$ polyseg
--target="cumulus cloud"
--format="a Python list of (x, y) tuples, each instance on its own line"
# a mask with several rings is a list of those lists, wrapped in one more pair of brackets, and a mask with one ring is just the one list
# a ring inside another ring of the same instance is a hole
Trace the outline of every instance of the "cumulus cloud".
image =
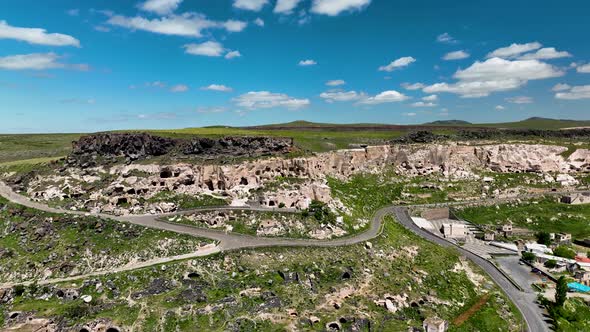
[(343, 80), (329, 80), (331, 81), (327, 81), (326, 84), (328, 86), (338, 86), (346, 84), (347, 83)]
[(438, 105), (435, 103), (429, 102), (417, 101), (419, 102), (412, 103), (411, 106), (414, 107), (435, 107)]
[(426, 96), (422, 98), (422, 100), (427, 101), (436, 101), (438, 100), (438, 96), (436, 95), (428, 95), (430, 96)]
[(518, 96), (514, 97), (506, 98), (505, 100), (510, 103), (517, 104), (528, 104), (533, 103), (533, 98), (526, 96)]
[(210, 107), (200, 107), (196, 109), (196, 112), (201, 113), (221, 113), (227, 111), (227, 108), (225, 107), (219, 107), (214, 106)]
[(80, 10), (78, 9), (70, 9), (65, 12), (70, 16), (79, 16)]
[(329, 91), (321, 93), (320, 97), (329, 103), (337, 102), (356, 101), (364, 98), (367, 96), (363, 93), (358, 93), (355, 91), (343, 91), (335, 90), (333, 91)]
[(189, 90), (189, 87), (186, 85), (182, 84), (178, 84), (171, 87), (170, 90), (171, 92), (178, 93), (185, 92)]
[(275, 7), (273, 11), (274, 13), (283, 14), (291, 14), (293, 11), (301, 1), (302, 0), (277, 0)]
[(130, 17), (119, 15), (112, 15), (107, 22), (110, 25), (122, 27), (134, 30), (141, 30), (159, 34), (183, 36), (188, 37), (202, 37), (203, 30), (215, 28), (224, 29), (230, 32), (237, 32), (242, 30), (246, 27), (247, 23), (234, 20), (230, 20), (223, 22), (210, 20), (204, 15), (196, 13), (186, 13), (179, 15), (172, 15), (160, 18), (148, 19), (140, 16)]
[(409, 97), (397, 91), (393, 90), (388, 90), (390, 91), (385, 91), (380, 93), (375, 96), (367, 97), (360, 101), (359, 104), (372, 105), (386, 103), (398, 102), (403, 101), (409, 99)]
[(567, 90), (568, 90), (572, 87), (570, 85), (563, 83), (559, 83), (554, 86), (553, 85), (552, 91), (557, 92)]
[(139, 3), (139, 8), (145, 11), (152, 12), (160, 15), (164, 15), (169, 14), (176, 10), (180, 4), (184, 0), (148, 0), (140, 4)]
[(406, 56), (408, 57), (402, 57), (397, 59), (393, 61), (389, 64), (388, 65), (379, 67), (379, 71), (382, 71), (391, 72), (397, 69), (405, 67), (412, 63), (416, 61), (416, 59), (410, 56)]
[(332, 16), (336, 16), (344, 12), (353, 11), (359, 11), (367, 7), (371, 2), (371, 0), (313, 0), (311, 11), (312, 13), (325, 15)]
[(226, 53), (225, 58), (227, 59), (231, 59), (239, 57), (243, 56), (242, 55), (239, 51), (233, 50), (235, 51), (230, 51)]
[(265, 26), (265, 22), (261, 18), (257, 18), (254, 20), (254, 24), (260, 27), (264, 27)]
[(567, 100), (590, 99), (590, 85), (585, 85), (583, 86), (575, 86), (570, 89), (566, 92), (559, 92), (555, 94), (555, 98), (560, 99)]
[(411, 84), (406, 82), (407, 83), (402, 83), (401, 85), (404, 89), (409, 90), (418, 90), (423, 88), (426, 86), (422, 83), (415, 83)]
[(552, 47), (544, 48), (540, 49), (535, 52), (525, 54), (519, 57), (519, 59), (526, 60), (534, 59), (541, 60), (545, 60), (561, 58), (572, 57), (570, 53), (566, 51), (558, 51)]
[(0, 20), (0, 39), (12, 39), (26, 42), (32, 44), (55, 46), (71, 46), (80, 47), (80, 43), (78, 39), (68, 35), (57, 33), (47, 33), (46, 29), (36, 28), (27, 28), (10, 26), (5, 20)]
[(514, 43), (509, 46), (497, 49), (487, 55), (487, 58), (492, 58), (496, 57), (503, 58), (512, 58), (517, 57), (524, 53), (539, 49), (543, 46), (538, 42), (530, 42), (532, 43), (520, 44)]
[(495, 109), (499, 111), (505, 110), (505, 107), (501, 105), (497, 105), (496, 107), (495, 105)]
[(234, 90), (230, 87), (224, 85), (216, 84), (211, 84), (211, 85), (204, 87), (201, 88), (201, 90), (215, 91), (222, 92), (230, 92)]
[(61, 57), (54, 53), (32, 53), (34, 54), (12, 55), (13, 56), (0, 57), (0, 69), (11, 70), (41, 70), (62, 68), (75, 70), (86, 71), (91, 68), (86, 64), (65, 64), (58, 61)]
[(590, 73), (590, 64), (587, 64), (583, 65), (577, 66), (576, 71), (579, 73)]
[(262, 109), (266, 109), (282, 107), (293, 110), (295, 110), (306, 107), (310, 105), (310, 99), (298, 99), (282, 93), (274, 93), (267, 91), (256, 91), (254, 92), (249, 92), (241, 95), (233, 99), (233, 102), (239, 107), (251, 110)]
[(309, 59), (305, 59), (307, 60), (303, 60), (299, 61), (298, 65), (301, 66), (312, 66), (317, 65), (317, 62), (315, 60)]
[(255, 11), (257, 12), (261, 10), (268, 2), (268, 0), (234, 0), (233, 5), (233, 7), (244, 10)]
[(449, 33), (445, 32), (445, 33), (438, 35), (436, 39), (437, 42), (444, 43), (454, 44), (458, 42), (457, 40), (452, 37)]
[(446, 92), (458, 94), (466, 98), (484, 97), (494, 92), (507, 91), (519, 88), (524, 85), (530, 80), (536, 80), (549, 78), (563, 76), (564, 72), (549, 64), (535, 60), (509, 60), (498, 58), (491, 58), (483, 62), (477, 61), (469, 67), (463, 70), (458, 70), (453, 77), (459, 80), (455, 83), (437, 83), (423, 88), (423, 92), (430, 93)]
[(450, 52), (444, 55), (442, 59), (445, 60), (449, 61), (450, 60), (457, 60), (464, 59), (470, 57), (470, 54), (462, 50), (457, 51), (451, 52)]
[(200, 44), (192, 43), (183, 45), (184, 50), (185, 48), (185, 53), (193, 55), (205, 56), (214, 57), (219, 57), (225, 54), (225, 59), (230, 59), (241, 56), (240, 51), (233, 51), (225, 49), (221, 43), (213, 41), (208, 41)]
[(159, 81), (154, 81), (152, 82), (147, 82), (146, 81), (145, 86), (148, 87), (165, 88), (166, 86), (167, 85), (163, 82)]

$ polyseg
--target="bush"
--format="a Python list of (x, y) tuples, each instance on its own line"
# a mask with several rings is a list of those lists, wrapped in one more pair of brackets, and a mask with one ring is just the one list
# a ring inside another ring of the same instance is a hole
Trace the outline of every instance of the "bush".
[(304, 216), (311, 215), (319, 222), (335, 223), (336, 217), (325, 203), (313, 199), (308, 208), (304, 214)]
[(550, 233), (546, 232), (538, 232), (537, 234), (536, 232), (537, 243), (542, 244), (549, 246), (551, 243)]
[(571, 259), (574, 259), (576, 255), (576, 252), (570, 248), (566, 246), (557, 246), (553, 251), (554, 255), (560, 257)]
[(523, 252), (522, 254), (522, 258), (524, 261), (531, 262), (535, 260), (536, 259), (536, 255), (534, 253), (528, 252)]
[(544, 266), (551, 269), (551, 268), (555, 268), (557, 265), (557, 264), (556, 260), (549, 260), (544, 263)]

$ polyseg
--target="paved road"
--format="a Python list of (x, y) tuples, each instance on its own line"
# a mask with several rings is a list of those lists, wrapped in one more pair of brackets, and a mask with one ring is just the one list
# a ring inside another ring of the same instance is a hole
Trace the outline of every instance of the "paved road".
[[(40, 210), (55, 213), (66, 213), (78, 215), (90, 215), (104, 218), (108, 218), (152, 228), (213, 239), (219, 242), (218, 250), (234, 250), (238, 249), (280, 246), (305, 247), (332, 247), (356, 244), (370, 240), (378, 236), (382, 229), (383, 218), (388, 215), (394, 215), (401, 224), (419, 236), (429, 241), (445, 247), (453, 247), (484, 270), (506, 294), (522, 313), (529, 332), (540, 332), (549, 331), (548, 327), (543, 318), (528, 297), (523, 296), (523, 292), (516, 287), (511, 280), (489, 261), (480, 257), (417, 226), (412, 220), (406, 207), (392, 206), (386, 207), (377, 211), (371, 220), (368, 230), (362, 233), (350, 237), (331, 240), (314, 240), (275, 238), (267, 238), (229, 233), (220, 231), (194, 227), (162, 221), (157, 219), (175, 214), (129, 216), (115, 216), (103, 214), (91, 214), (87, 212), (72, 211), (48, 207), (44, 204), (32, 201), (28, 198), (16, 193), (9, 187), (0, 181), (0, 195), (15, 203)], [(269, 209), (257, 208), (245, 208), (257, 211), (269, 211)], [(225, 207), (222, 209), (246, 209), (241, 207)], [(421, 206), (440, 206), (444, 204), (429, 204)], [(182, 213), (190, 213), (189, 210)]]
[(429, 232), (417, 226), (412, 220), (406, 208), (394, 207), (392, 209), (398, 221), (407, 228), (419, 236), (429, 241), (445, 247), (453, 247), (466, 257), (482, 268), (507, 295), (510, 299), (520, 310), (527, 324), (529, 331), (534, 332), (538, 332), (549, 331), (547, 324), (544, 322), (543, 317), (537, 309), (535, 304), (531, 302), (529, 298), (523, 296), (523, 292), (516, 288), (514, 284), (496, 267), (491, 262), (480, 257)]

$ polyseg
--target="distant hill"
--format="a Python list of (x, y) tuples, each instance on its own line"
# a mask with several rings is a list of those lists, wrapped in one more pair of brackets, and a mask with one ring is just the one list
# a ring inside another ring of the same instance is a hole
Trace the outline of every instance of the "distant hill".
[(469, 125), (473, 125), (470, 122), (462, 120), (438, 120), (440, 121), (436, 121), (425, 123), (423, 124), (426, 125), (442, 125), (444, 126), (449, 125), (454, 126)]
[(590, 127), (590, 120), (578, 120), (560, 119), (556, 119), (537, 117), (532, 117), (521, 121), (504, 123), (494, 123), (478, 124), (477, 126), (493, 128), (512, 128), (535, 129), (560, 129), (582, 127)]

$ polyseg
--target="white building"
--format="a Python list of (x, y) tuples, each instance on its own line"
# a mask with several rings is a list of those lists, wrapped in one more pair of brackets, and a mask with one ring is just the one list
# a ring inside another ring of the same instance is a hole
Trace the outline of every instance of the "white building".
[(442, 226), (441, 232), (442, 232), (445, 238), (461, 239), (465, 239), (467, 234), (468, 234), (468, 230), (465, 224), (453, 223), (443, 223)]

